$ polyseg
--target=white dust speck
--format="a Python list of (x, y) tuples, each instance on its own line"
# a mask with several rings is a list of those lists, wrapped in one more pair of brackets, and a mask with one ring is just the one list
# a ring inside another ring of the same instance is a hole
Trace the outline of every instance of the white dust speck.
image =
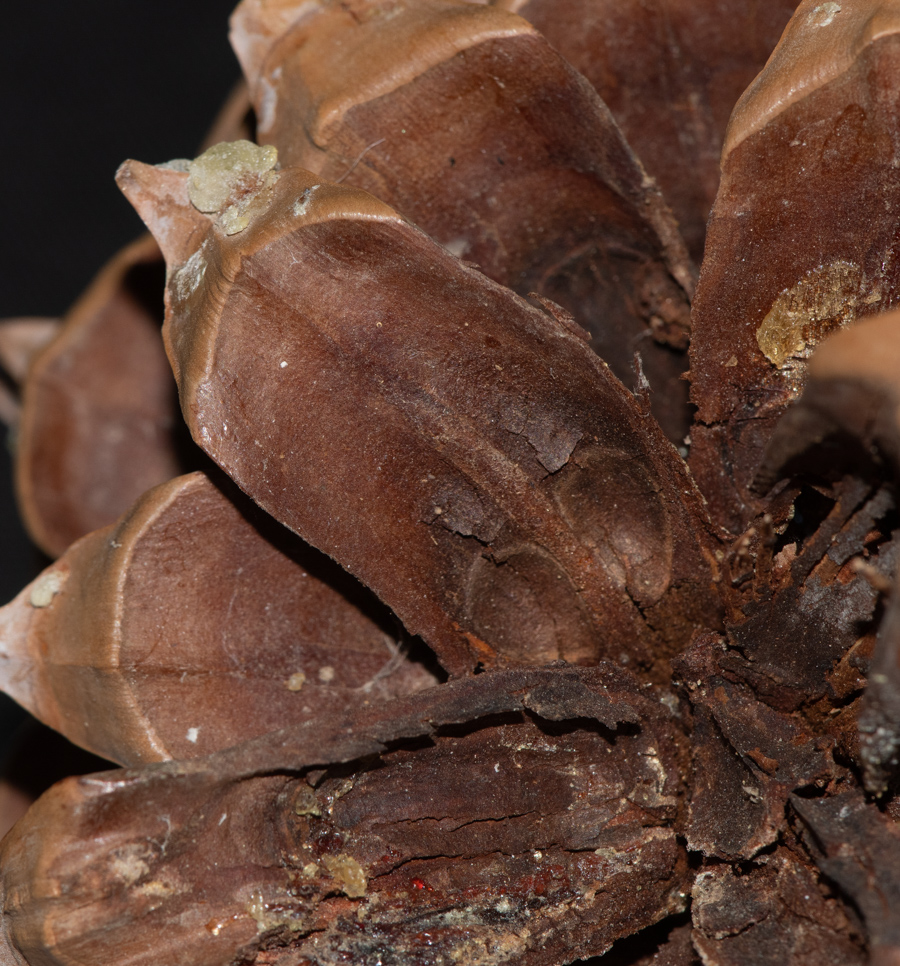
[(299, 198), (295, 201), (292, 207), (292, 211), (295, 217), (300, 217), (307, 213), (314, 196), (317, 192), (319, 185), (313, 185), (303, 191)]
[(464, 238), (458, 238), (446, 243), (443, 247), (444, 247), (448, 252), (458, 258), (460, 258), (468, 248), (468, 240)]
[(207, 267), (203, 246), (194, 252), (179, 270), (175, 273), (174, 282), (178, 297), (183, 300), (189, 298), (197, 289), (203, 280)]
[(813, 10), (809, 17), (809, 23), (814, 26), (823, 27), (830, 25), (841, 8), (840, 4), (835, 2), (827, 2), (819, 5)]
[(277, 111), (278, 95), (275, 88), (266, 77), (261, 77), (259, 81), (259, 93), (258, 102), (259, 106), (258, 121), (258, 130), (261, 134), (269, 131), (274, 123)]
[(30, 593), (29, 602), (33, 608), (46, 608), (51, 604), (53, 599), (60, 591), (65, 580), (64, 575), (56, 570), (42, 575), (34, 584)]

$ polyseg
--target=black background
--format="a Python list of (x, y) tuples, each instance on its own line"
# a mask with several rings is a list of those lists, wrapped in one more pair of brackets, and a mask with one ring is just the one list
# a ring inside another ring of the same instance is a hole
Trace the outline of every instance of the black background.
[[(241, 72), (227, 42), (227, 19), (237, 0), (43, 0), (39, 3), (18, 3), (4, 13), (4, 50), (0, 68), (0, 318), (24, 315), (61, 316), (116, 249), (141, 234), (142, 224), (114, 185), (113, 176), (120, 162), (129, 157), (152, 163), (195, 155), (207, 128)], [(9, 601), (46, 563), (27, 541), (17, 518), (12, 496), (10, 459), (4, 437), (0, 450), (0, 604)], [(11, 731), (22, 723), (23, 713), (0, 694), (0, 758)]]

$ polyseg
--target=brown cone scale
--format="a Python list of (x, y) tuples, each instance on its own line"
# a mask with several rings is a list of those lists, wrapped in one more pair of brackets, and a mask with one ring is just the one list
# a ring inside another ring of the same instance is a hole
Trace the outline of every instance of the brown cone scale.
[[(238, 186), (215, 223), (189, 205), (206, 183), (187, 175), (128, 162), (119, 181), (151, 228), (174, 217), (206, 219), (208, 235), (171, 264), (166, 333), (186, 419), (196, 440), (260, 505), (364, 581), (399, 615), (411, 633), (422, 635), (455, 674), (476, 666), (566, 659), (580, 664), (607, 656), (648, 666), (681, 646), (692, 630), (685, 614), (714, 613), (709, 546), (695, 492), (676, 453), (659, 437), (648, 447), (649, 419), (569, 323), (533, 308), (441, 249), (384, 205), (360, 190), (319, 183), (301, 169), (230, 175)], [(227, 233), (242, 218), (249, 227)], [(242, 195), (250, 178), (257, 192)]]
[(68, 315), (59, 334), (34, 363), (24, 384), (22, 413), (17, 437), (16, 480), (20, 507), (31, 537), (51, 556), (60, 556), (73, 541), (116, 520), (145, 490), (179, 473), (179, 454), (175, 437), (177, 412), (174, 388), (161, 340), (159, 311), (150, 307), (163, 287), (163, 269), (158, 247), (148, 236), (126, 248), (104, 269)]
[[(795, 406), (790, 409), (776, 429), (769, 444), (763, 479), (773, 484), (801, 460), (817, 452), (832, 465), (844, 464), (864, 474), (873, 458), (887, 468), (895, 481), (900, 477), (900, 311), (865, 320), (827, 340), (810, 359), (807, 387)], [(867, 555), (856, 559), (858, 568), (887, 598), (886, 612), (878, 632), (859, 721), (859, 761), (864, 771), (868, 791), (883, 795), (900, 770), (900, 610), (895, 577), (879, 573)]]
[[(697, 485), (661, 431), (641, 369), (624, 385), (591, 352), (579, 323), (539, 286), (531, 306), (416, 229), (390, 193), (377, 200), (376, 175), (398, 196), (422, 176), (436, 209), (458, 188), (474, 207), (502, 194), (504, 211), (477, 210), (523, 239), (530, 200), (505, 191), (522, 171), (495, 178), (487, 149), (509, 135), (549, 90), (560, 93), (557, 113), (527, 115), (570, 164), (573, 77), (527, 23), (490, 4), (395, 0), (243, 0), (234, 32), (263, 122), (299, 118), (305, 138), (335, 169), (330, 178), (288, 165), (273, 145), (223, 140), (192, 161), (125, 165), (120, 181), (157, 236), (168, 263), (166, 346), (190, 429), (247, 494), (213, 474), (237, 525), (206, 527), (217, 516), (207, 499), (162, 510), (134, 541), (101, 542), (62, 580), (69, 556), (7, 609), (35, 678), (52, 648), (83, 648), (56, 676), (71, 688), (61, 727), (127, 732), (114, 718), (125, 686), (156, 728), (194, 750), (211, 735), (239, 742), (248, 726), (275, 727), (259, 708), (311, 710), (299, 723), (213, 753), (65, 782), (43, 798), (0, 845), (0, 964), (8, 966), (198, 963), (264, 966), (560, 966), (600, 955), (605, 966), (897, 965), (900, 948), (897, 860), (900, 782), (897, 319), (862, 317), (891, 302), (892, 190), (895, 3), (830, 0), (801, 4), (775, 56), (738, 105), (725, 139), (725, 169), (698, 303), (694, 372), (703, 413), (691, 440)], [(670, 111), (682, 111), (674, 168), (704, 142), (701, 126), (731, 96), (727, 69), (746, 70), (782, 5), (703, 0), (651, 4), (534, 0), (518, 9), (558, 13), (545, 29), (595, 48), (598, 86), (665, 94), (632, 104), (650, 144), (671, 137)], [(382, 604), (364, 605), (342, 565), (356, 573), (434, 646), (453, 678), (428, 690), (383, 700), (393, 662), (344, 686), (338, 676), (376, 653), (354, 645)], [(330, 604), (294, 612), (291, 572), (269, 560), (269, 550), (340, 592), (337, 623)], [(448, 132), (465, 111), (463, 159), (477, 178), (461, 187), (439, 176)], [(335, 557), (318, 570), (271, 511)], [(119, 628), (143, 650), (125, 673), (109, 659)], [(699, 159), (676, 204), (702, 196), (711, 183)], [(320, 624), (326, 617), (339, 655), (323, 681)], [(868, 257), (883, 256), (885, 291), (869, 288)], [(600, 171), (613, 141), (599, 139), (583, 155)], [(616, 33), (590, 34), (603, 10), (616, 17)], [(119, 623), (103, 580), (125, 589)]]
[(39, 317), (0, 319), (0, 373), (5, 374), (6, 380), (0, 380), (0, 420), (13, 430), (17, 427), (21, 416), (21, 388), (34, 361), (41, 351), (58, 333), (61, 323), (59, 319)]
[(284, 10), (256, 0), (241, 5), (234, 15), (232, 41), (242, 58), (260, 121), (259, 139), (278, 148), (282, 164), (303, 166), (325, 179), (356, 185), (378, 196), (454, 253), (524, 296), (535, 291), (563, 305), (590, 333), (592, 346), (627, 386), (634, 382), (634, 354), (639, 351), (652, 391), (653, 412), (672, 440), (680, 444), (688, 426), (685, 384), (681, 382), (695, 272), (671, 214), (597, 93), (531, 26), (511, 13), (454, 0), (296, 4), (297, 22), (283, 27)]
[(896, 211), (900, 203), (900, 171), (894, 162), (900, 147), (900, 101), (894, 80), (900, 67), (900, 12), (896, 3), (802, 3), (767, 66), (736, 107), (723, 152), (723, 180), (711, 218), (703, 268), (694, 305), (691, 356), (692, 400), (698, 405), (697, 424), (692, 431), (691, 466), (720, 523), (739, 534), (758, 506), (749, 490), (775, 422), (803, 387), (807, 355), (825, 335), (862, 317), (890, 309), (898, 298), (900, 263), (895, 255)]
[(239, 496), (235, 503), (199, 472), (151, 489), (119, 523), (83, 538), (0, 612), (0, 667), (4, 689), (43, 721), (94, 753), (124, 764), (200, 756), (294, 722), (316, 717), (324, 708), (373, 701), (434, 683), (425, 669), (406, 660), (385, 632), (364, 610), (366, 595), (357, 587), (358, 604), (351, 603), (341, 592), (355, 592), (351, 580)]
[(796, 851), (779, 846), (764, 865), (758, 865), (741, 876), (728, 866), (715, 866), (700, 875), (694, 884), (692, 913), (694, 945), (708, 966), (738, 966), (757, 961), (761, 950), (773, 961), (784, 963), (814, 962), (826, 966), (861, 966), (869, 961), (853, 938), (853, 919), (837, 900), (819, 888), (815, 866)]
[(720, 153), (731, 112), (741, 94), (763, 67), (795, 9), (797, 0), (659, 0), (651, 4), (638, 0), (493, 0), (493, 5), (517, 13), (531, 23), (593, 85), (610, 110), (642, 164), (657, 181), (678, 222), (691, 256), (699, 263), (703, 256), (707, 219), (718, 189)]
[(124, 961), (136, 966), (168, 962), (207, 966), (238, 961), (317, 962), (415, 961), (426, 951), (434, 962), (557, 964), (603, 952), (620, 936), (683, 908), (689, 881), (684, 855), (671, 827), (680, 807), (680, 751), (668, 714), (608, 667), (494, 672), (368, 709), (337, 713), (202, 760), (67, 780), (46, 793), (2, 846), (3, 883), (0, 947), (51, 966)]

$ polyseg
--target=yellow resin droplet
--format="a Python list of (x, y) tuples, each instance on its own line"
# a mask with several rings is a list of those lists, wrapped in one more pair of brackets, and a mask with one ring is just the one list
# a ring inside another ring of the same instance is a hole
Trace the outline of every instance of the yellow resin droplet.
[(233, 142), (223, 142), (213, 146), (188, 165), (189, 178), (188, 189), (190, 201), (199, 211), (209, 214), (219, 212), (249, 193), (256, 193), (263, 184), (267, 173), (276, 166), (278, 158), (277, 149), (272, 146), (258, 146), (248, 141), (241, 140)]
[(813, 346), (829, 333), (850, 323), (856, 318), (858, 307), (861, 301), (862, 271), (859, 265), (849, 261), (837, 260), (829, 264), (811, 270), (792, 287), (783, 291), (777, 298), (757, 331), (757, 341), (762, 352), (776, 367), (785, 368), (795, 359), (806, 357)]
[(340, 886), (343, 892), (350, 898), (358, 898), (366, 895), (367, 885), (367, 880), (363, 869), (355, 859), (345, 854), (340, 854), (336, 856), (323, 856), (322, 861), (334, 879)]

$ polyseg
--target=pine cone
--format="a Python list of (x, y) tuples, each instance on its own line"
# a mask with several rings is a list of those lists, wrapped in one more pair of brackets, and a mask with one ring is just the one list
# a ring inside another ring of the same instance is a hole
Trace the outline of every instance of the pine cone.
[(125, 769), (67, 779), (45, 792), (0, 844), (0, 963), (296, 966), (442, 964), (703, 964), (900, 962), (900, 620), (896, 488), (900, 457), (900, 274), (894, 251), (900, 196), (900, 14), (892, 2), (817, 3), (605, 0), (243, 0), (232, 18), (232, 41), (246, 78), (199, 157), (155, 166), (127, 160), (116, 180), (152, 232), (113, 259), (61, 326), (25, 320), (0, 328), (0, 360), (23, 393), (0, 398), (16, 429), (21, 511), (36, 542), (57, 560), (0, 612), (0, 684), (45, 723)]

